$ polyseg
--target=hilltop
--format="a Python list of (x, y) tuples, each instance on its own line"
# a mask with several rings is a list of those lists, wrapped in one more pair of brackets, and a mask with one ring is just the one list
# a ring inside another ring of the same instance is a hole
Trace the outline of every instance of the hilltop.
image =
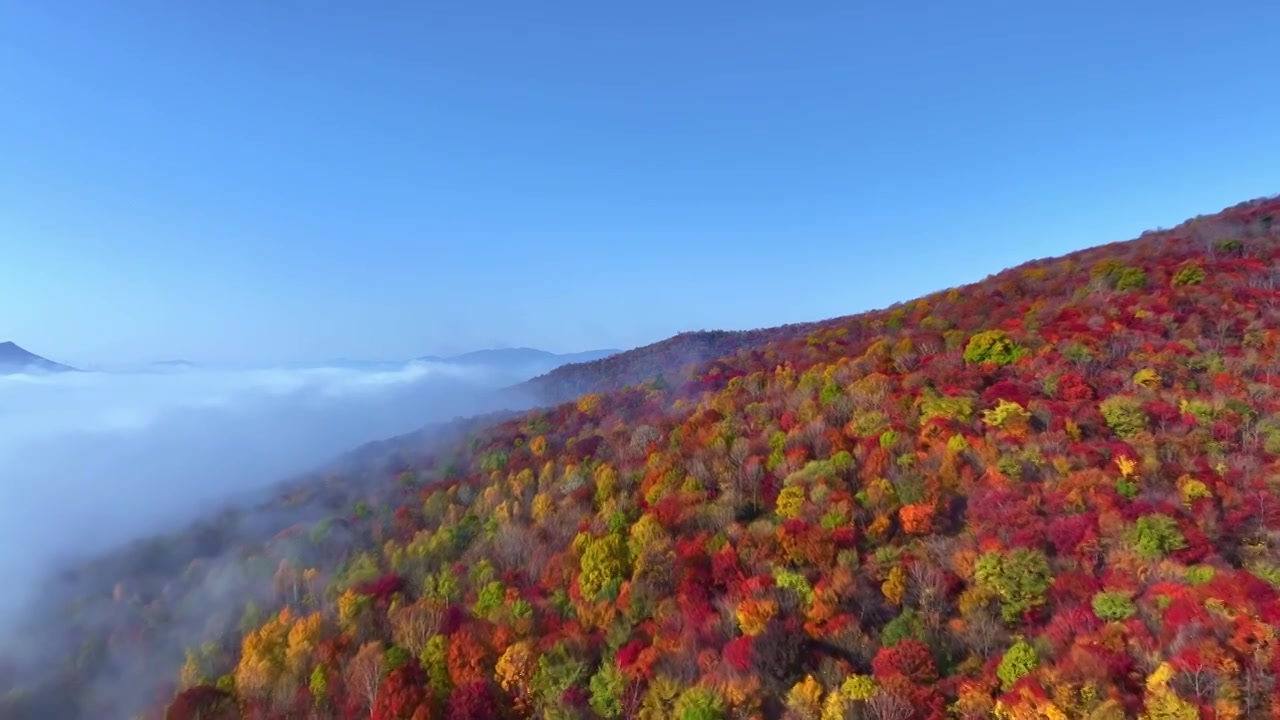
[[(153, 717), (190, 718), (801, 718), (1274, 718), (1280, 614), (1280, 228), (1280, 198), (1250, 202), (1139, 238), (1034, 262), (882, 310), (811, 323), (737, 333), (690, 333), (654, 345), (553, 371), (522, 386), (555, 404), (525, 413), (507, 413), (376, 448), (349, 467), (281, 495), (274, 512), (291, 507), (290, 525), (236, 544), (239, 532), (203, 530), (152, 542), (80, 573), (76, 603), (48, 613), (76, 642), (49, 652), (71, 660), (55, 679), (1, 708), (10, 717), (108, 717), (123, 699), (102, 687), (141, 677), (141, 657), (173, 657), (166, 640), (182, 628), (186, 660), (164, 668), (176, 691), (153, 703)], [(233, 577), (243, 584), (210, 614), (209, 598)]]
[(74, 368), (54, 362), (38, 355), (31, 353), (13, 342), (0, 342), (0, 375), (32, 371), (45, 372), (62, 372), (73, 371)]

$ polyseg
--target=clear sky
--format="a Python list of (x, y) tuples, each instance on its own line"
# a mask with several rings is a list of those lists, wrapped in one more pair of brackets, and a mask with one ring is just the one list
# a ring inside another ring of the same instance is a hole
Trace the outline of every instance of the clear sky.
[(640, 345), (688, 329), (766, 326), (857, 312), (973, 280), (1019, 262), (1119, 239), (1280, 189), (1280, 65), (1274, 50), (1280, 3), (1232, 1), (770, 2), (313, 2), (270, 0), (79, 2), (0, 0), (0, 334), (50, 358), (84, 364), (181, 358), (217, 362), (268, 362), (336, 357), (391, 359), (501, 345), (530, 345), (556, 351)]

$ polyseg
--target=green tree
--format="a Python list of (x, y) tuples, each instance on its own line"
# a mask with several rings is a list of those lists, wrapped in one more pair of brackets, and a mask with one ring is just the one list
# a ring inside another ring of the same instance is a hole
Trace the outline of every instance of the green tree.
[(557, 644), (550, 652), (540, 656), (537, 661), (537, 667), (531, 681), (531, 689), (540, 698), (545, 709), (556, 709), (562, 705), (561, 697), (566, 690), (585, 679), (587, 671), (586, 665), (579, 659), (570, 654), (563, 644)]
[(971, 337), (965, 348), (963, 356), (965, 362), (971, 364), (991, 363), (1002, 366), (1015, 362), (1028, 354), (1027, 350), (1019, 345), (1002, 331), (998, 330), (991, 330), (978, 333)]
[(1183, 266), (1177, 270), (1172, 279), (1173, 286), (1182, 286), (1197, 285), (1203, 282), (1206, 277), (1206, 273), (1204, 269), (1197, 265), (1189, 264)]
[(1197, 565), (1187, 569), (1186, 574), (1186, 578), (1189, 584), (1196, 585), (1202, 585), (1212, 581), (1215, 575), (1215, 570), (1213, 566), (1205, 565)]
[(806, 605), (812, 602), (814, 593), (811, 585), (804, 575), (790, 570), (780, 568), (775, 570), (774, 577), (776, 583), (779, 588), (794, 590)]
[(1107, 259), (1096, 264), (1091, 271), (1092, 276), (1100, 281), (1105, 285), (1119, 291), (1144, 288), (1146, 284), (1146, 275), (1142, 268), (1127, 266), (1115, 259)]
[(725, 703), (723, 698), (711, 688), (700, 686), (696, 686), (686, 690), (680, 695), (675, 704), (675, 717), (679, 720), (720, 720), (725, 717)]
[(409, 663), (413, 656), (406, 648), (394, 645), (386, 649), (384, 656), (385, 670), (389, 673)]
[(603, 718), (610, 719), (621, 717), (623, 709), (621, 699), (626, 687), (626, 678), (613, 662), (604, 662), (589, 683), (591, 707)]
[(920, 404), (920, 422), (923, 423), (935, 418), (968, 422), (972, 416), (973, 410), (973, 402), (971, 398), (956, 396), (934, 396), (923, 398)]
[(481, 469), (487, 472), (491, 472), (501, 470), (506, 467), (509, 457), (507, 452), (503, 450), (495, 450), (485, 455), (481, 461)]
[(310, 675), (308, 686), (313, 699), (316, 704), (323, 704), (328, 700), (329, 692), (328, 674), (323, 665), (317, 665), (313, 670)]
[(1024, 640), (1020, 638), (1005, 653), (997, 669), (997, 675), (1000, 680), (1004, 690), (1008, 690), (1021, 678), (1035, 670), (1039, 663), (1038, 655), (1035, 649)]
[(1105, 621), (1115, 621), (1127, 619), (1135, 614), (1136, 608), (1129, 593), (1117, 591), (1096, 593), (1092, 601), (1092, 607), (1096, 616)]
[(1017, 548), (1007, 553), (989, 552), (980, 557), (975, 566), (975, 578), (979, 587), (992, 592), (1000, 599), (1002, 616), (1008, 622), (1014, 622), (1025, 612), (1044, 604), (1046, 591), (1050, 583), (1051, 574), (1047, 558), (1041, 551), (1025, 548)]
[(589, 540), (584, 548), (580, 561), (580, 574), (578, 580), (583, 596), (588, 599), (595, 599), (604, 588), (625, 578), (630, 575), (627, 543), (621, 535), (611, 534), (603, 537)]
[(1141, 289), (1146, 287), (1147, 279), (1145, 272), (1138, 268), (1130, 267), (1126, 267), (1118, 273), (1115, 279), (1115, 288), (1119, 291), (1124, 291), (1132, 289)]
[(1150, 514), (1138, 518), (1128, 534), (1128, 538), (1133, 544), (1138, 554), (1145, 559), (1154, 560), (1163, 557), (1168, 553), (1186, 547), (1186, 541), (1173, 518), (1160, 514)]
[(422, 666), (426, 672), (434, 692), (440, 695), (446, 695), (452, 687), (452, 682), (449, 675), (447, 663), (447, 638), (443, 635), (434, 635), (428, 641), (419, 658)]
[(1135, 397), (1123, 395), (1114, 395), (1102, 401), (1100, 405), (1101, 413), (1109, 428), (1119, 436), (1123, 438), (1130, 437), (1146, 429), (1148, 422), (1147, 414), (1143, 409), (1140, 401)]
[(478, 594), (472, 613), (479, 618), (488, 618), (497, 610), (502, 607), (505, 599), (505, 588), (501, 582), (496, 580), (486, 583)]
[(899, 615), (885, 625), (881, 632), (881, 644), (887, 647), (895, 645), (899, 642), (908, 639), (925, 640), (925, 629), (923, 621), (917, 612), (910, 608), (906, 608)]

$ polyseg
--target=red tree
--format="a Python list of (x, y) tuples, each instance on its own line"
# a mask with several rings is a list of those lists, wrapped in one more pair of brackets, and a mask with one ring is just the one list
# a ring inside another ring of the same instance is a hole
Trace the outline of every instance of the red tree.
[(494, 698), (493, 689), (483, 680), (476, 680), (456, 688), (450, 697), (446, 713), (447, 720), (492, 720), (499, 717), (499, 708)]
[(239, 720), (241, 715), (231, 695), (217, 688), (205, 685), (200, 685), (188, 689), (177, 695), (165, 714), (165, 720)]
[(427, 677), (415, 658), (388, 674), (379, 688), (371, 716), (371, 720), (410, 720), (416, 716), (429, 713), (429, 695), (427, 691)]
[(873, 672), (877, 678), (887, 678), (895, 676), (901, 676), (917, 684), (931, 683), (937, 679), (937, 670), (928, 647), (915, 639), (905, 639), (890, 647), (881, 647), (872, 662)]

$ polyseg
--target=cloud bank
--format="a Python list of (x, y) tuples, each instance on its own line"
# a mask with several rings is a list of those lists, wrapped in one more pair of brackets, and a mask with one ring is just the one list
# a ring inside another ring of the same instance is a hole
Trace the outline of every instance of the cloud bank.
[[(167, 530), (321, 464), (362, 443), (407, 432), (428, 423), (513, 406), (512, 398), (492, 391), (521, 378), (500, 370), (435, 363), (412, 363), (396, 369), (365, 370), (339, 367), (244, 370), (189, 370), (178, 372), (29, 374), (0, 376), (0, 574), (12, 588), (30, 587), (52, 568), (78, 558), (100, 554), (130, 539)], [(30, 598), (10, 591), (0, 594), (0, 630)]]

